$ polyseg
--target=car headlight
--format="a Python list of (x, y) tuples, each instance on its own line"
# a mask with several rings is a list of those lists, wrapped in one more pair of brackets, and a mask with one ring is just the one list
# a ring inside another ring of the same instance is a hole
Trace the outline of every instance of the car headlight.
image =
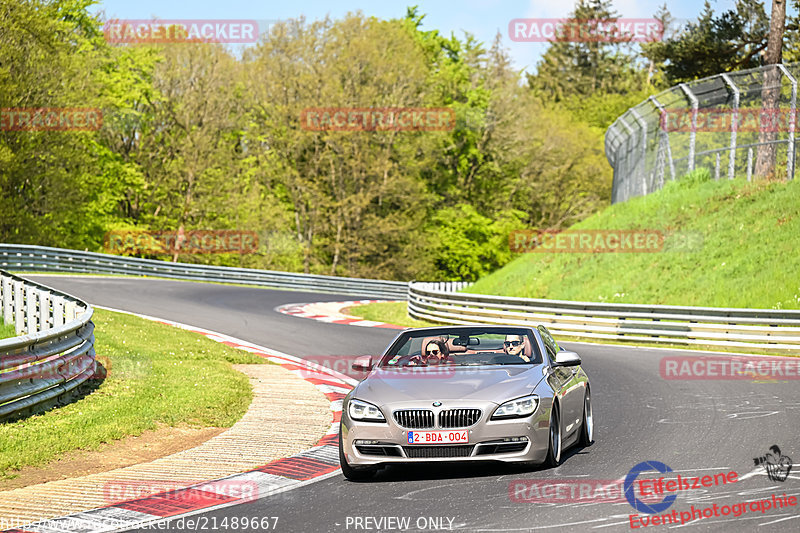
[(356, 420), (364, 421), (385, 422), (385, 417), (377, 406), (366, 402), (354, 399), (351, 399), (348, 407), (348, 412), (351, 419)]
[(537, 408), (539, 401), (539, 397), (535, 395), (528, 396), (508, 401), (500, 405), (495, 411), (491, 417), (492, 420), (499, 419), (526, 417), (532, 415)]

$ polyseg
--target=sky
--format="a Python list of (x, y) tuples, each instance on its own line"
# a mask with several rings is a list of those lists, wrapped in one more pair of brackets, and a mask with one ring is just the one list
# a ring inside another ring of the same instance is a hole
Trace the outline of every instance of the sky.
[[(436, 29), (448, 36), (453, 32), (460, 38), (467, 31), (489, 46), (498, 32), (502, 33), (504, 46), (508, 49), (515, 67), (532, 72), (548, 43), (511, 42), (508, 33), (508, 22), (517, 18), (564, 18), (574, 7), (574, 0), (430, 0), (371, 0), (291, 0), (287, 1), (261, 0), (136, 0), (102, 0), (94, 7), (94, 11), (103, 11), (107, 18), (132, 19), (246, 19), (260, 21), (293, 18), (304, 15), (311, 20), (324, 18), (327, 14), (337, 19), (349, 12), (362, 11), (365, 15), (383, 18), (402, 18), (408, 5), (419, 5), (419, 12), (426, 14), (422, 30)], [(614, 0), (613, 5), (622, 18), (650, 18), (665, 0)], [(678, 20), (696, 20), (703, 7), (703, 0), (666, 0), (667, 6), (673, 17)], [(733, 8), (735, 0), (711, 0), (712, 9), (717, 13)]]

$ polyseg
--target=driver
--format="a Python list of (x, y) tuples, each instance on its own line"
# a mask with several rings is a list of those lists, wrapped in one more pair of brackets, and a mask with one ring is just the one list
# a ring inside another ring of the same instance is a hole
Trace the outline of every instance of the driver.
[(507, 335), (503, 344), (503, 351), (508, 355), (512, 355), (520, 357), (524, 362), (530, 362), (530, 357), (524, 353), (525, 349), (522, 335)]
[(437, 339), (428, 342), (424, 348), (421, 355), (412, 357), (408, 364), (409, 366), (424, 365), (435, 365), (453, 362), (452, 358), (450, 356), (448, 347), (445, 341)]

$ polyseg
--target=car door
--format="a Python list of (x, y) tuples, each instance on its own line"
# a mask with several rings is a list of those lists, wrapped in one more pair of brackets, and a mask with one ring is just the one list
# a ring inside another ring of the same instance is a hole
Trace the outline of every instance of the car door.
[[(559, 395), (560, 399), (562, 421), (565, 436), (571, 434), (579, 427), (583, 409), (583, 388), (578, 378), (580, 366), (569, 367), (557, 366), (554, 372), (560, 385)], [(561, 349), (548, 330), (543, 326), (538, 327), (551, 361), (555, 361), (556, 355)]]

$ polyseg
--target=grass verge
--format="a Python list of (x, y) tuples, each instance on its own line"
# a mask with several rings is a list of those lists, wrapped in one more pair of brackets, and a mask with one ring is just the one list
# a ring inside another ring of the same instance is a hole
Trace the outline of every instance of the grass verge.
[(364, 319), (409, 327), (419, 327), (434, 326), (438, 324), (414, 319), (408, 316), (407, 307), (407, 302), (387, 302), (385, 303), (373, 303), (356, 306), (345, 309), (344, 312), (351, 315), (364, 318)]
[(667, 247), (659, 253), (524, 253), (504, 267), (477, 282), (464, 292), (525, 297), (586, 301), (748, 308), (800, 309), (800, 220), (800, 180), (785, 182), (758, 181), (750, 183), (742, 179), (713, 181), (708, 173), (696, 172), (649, 195), (613, 205), (576, 225), (572, 229), (647, 229), (701, 234), (701, 245), (692, 247)]
[(198, 427), (230, 427), (245, 413), (252, 400), (252, 391), (247, 377), (231, 368), (231, 364), (266, 363), (264, 359), (249, 353), (226, 346), (197, 334), (130, 315), (96, 309), (94, 314), (96, 349), (99, 360), (107, 362), (108, 376), (96, 390), (76, 402), (26, 419), (0, 424), (0, 479), (14, 478), (14, 472), (24, 466), (42, 466), (69, 451), (80, 449), (95, 450), (105, 443), (155, 429), (160, 425)]
[(3, 320), (1, 315), (0, 318), (0, 339), (10, 338), (16, 336), (15, 327), (13, 323), (6, 325)]

